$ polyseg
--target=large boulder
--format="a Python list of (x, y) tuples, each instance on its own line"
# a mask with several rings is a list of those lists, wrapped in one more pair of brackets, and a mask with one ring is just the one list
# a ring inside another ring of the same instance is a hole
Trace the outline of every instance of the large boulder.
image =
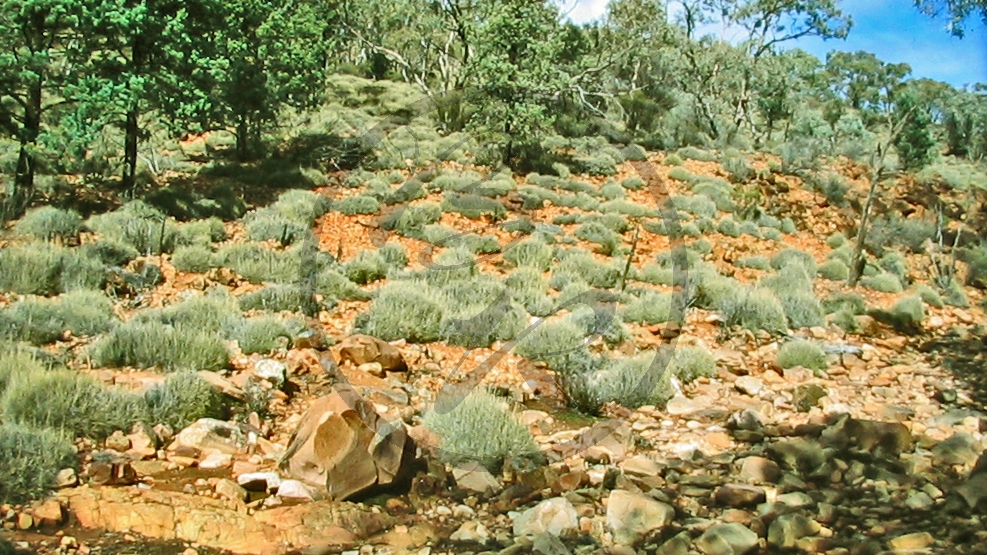
[(652, 531), (662, 529), (670, 524), (674, 519), (676, 511), (673, 507), (645, 495), (622, 490), (612, 490), (608, 499), (606, 514), (606, 525), (613, 534), (613, 539), (617, 544), (628, 545), (633, 545), (639, 542)]
[(415, 445), (401, 422), (391, 423), (384, 420), (347, 384), (337, 384), (331, 394), (316, 400), (304, 416), (292, 437), (280, 468), (291, 477), (317, 488), (332, 500), (344, 500), (367, 490), (403, 484), (410, 480), (415, 456)]
[(370, 363), (378, 363), (384, 372), (402, 372), (407, 370), (407, 366), (399, 350), (385, 341), (369, 335), (353, 335), (348, 337), (340, 344), (339, 351), (340, 362), (350, 361), (357, 367)]

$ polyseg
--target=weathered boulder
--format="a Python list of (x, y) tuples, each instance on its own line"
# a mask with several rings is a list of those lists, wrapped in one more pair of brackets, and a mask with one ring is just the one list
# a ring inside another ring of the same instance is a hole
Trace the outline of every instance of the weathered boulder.
[(707, 529), (696, 541), (696, 549), (707, 555), (743, 555), (759, 545), (759, 538), (757, 534), (741, 524), (737, 523), (730, 523), (726, 524), (716, 524)]
[(292, 437), (280, 467), (289, 476), (324, 491), (330, 499), (344, 500), (372, 488), (392, 486), (409, 481), (415, 456), (415, 445), (401, 422), (391, 423), (383, 419), (349, 385), (339, 384), (330, 395), (317, 399), (303, 417)]
[(572, 504), (562, 496), (545, 500), (518, 515), (515, 519), (513, 525), (514, 536), (536, 536), (547, 533), (558, 536), (573, 533), (578, 529), (578, 513)]
[(182, 448), (191, 449), (200, 452), (218, 452), (233, 455), (246, 448), (248, 444), (246, 437), (236, 424), (209, 418), (204, 418), (195, 422), (178, 433), (168, 450), (176, 451)]
[(613, 534), (614, 541), (619, 544), (632, 545), (640, 541), (649, 533), (655, 530), (659, 530), (670, 524), (674, 520), (675, 509), (669, 505), (656, 500), (645, 495), (622, 490), (614, 490), (610, 493), (607, 504), (606, 521), (607, 526)]
[(339, 351), (340, 362), (350, 361), (357, 367), (369, 363), (379, 363), (384, 372), (401, 372), (407, 370), (407, 366), (400, 352), (397, 348), (378, 338), (366, 335), (353, 335), (348, 337), (340, 344)]

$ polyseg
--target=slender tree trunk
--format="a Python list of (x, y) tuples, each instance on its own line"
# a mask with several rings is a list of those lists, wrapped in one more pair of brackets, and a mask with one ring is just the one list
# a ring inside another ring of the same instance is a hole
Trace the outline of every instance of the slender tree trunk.
[(20, 145), (13, 188), (6, 196), (0, 206), (0, 218), (3, 222), (20, 217), (26, 209), (34, 195), (34, 179), (36, 171), (36, 161), (33, 151), (40, 133), (42, 105), (42, 84), (40, 78), (32, 85), (25, 109), (23, 125), (20, 137)]
[(237, 159), (242, 162), (247, 160), (249, 127), (246, 116), (242, 115), (238, 118), (236, 136), (236, 147)]
[(139, 135), (140, 131), (138, 119), (138, 109), (135, 103), (127, 113), (125, 127), (124, 171), (123, 176), (123, 187), (127, 189), (132, 189), (136, 184), (136, 177), (138, 158)]

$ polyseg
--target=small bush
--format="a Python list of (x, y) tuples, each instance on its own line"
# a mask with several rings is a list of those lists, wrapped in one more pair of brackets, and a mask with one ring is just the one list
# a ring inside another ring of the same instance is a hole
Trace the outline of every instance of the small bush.
[(679, 149), (676, 154), (682, 158), (706, 162), (714, 161), (716, 158), (714, 153), (694, 147), (688, 146)]
[(898, 277), (901, 282), (906, 282), (908, 270), (907, 262), (902, 254), (894, 251), (888, 251), (878, 261), (878, 267), (887, 272), (893, 274)]
[(57, 299), (45, 299), (29, 298), (18, 302), (7, 308), (0, 310), (0, 338), (18, 341), (26, 341), (37, 344), (44, 344), (60, 339), (67, 330), (77, 337), (94, 335), (107, 331), (114, 320), (113, 305), (109, 298), (98, 292), (80, 291), (67, 294)]
[(677, 345), (667, 369), (685, 383), (691, 382), (700, 377), (714, 377), (716, 373), (716, 360), (706, 347), (695, 345)]
[(860, 330), (860, 326), (853, 311), (845, 307), (839, 309), (833, 314), (832, 323), (843, 329), (847, 333), (856, 333)]
[(622, 267), (617, 264), (600, 264), (589, 253), (581, 252), (569, 252), (560, 263), (555, 273), (567, 275), (584, 281), (593, 287), (612, 288), (618, 284), (622, 273)]
[(626, 199), (626, 190), (620, 185), (614, 182), (610, 182), (603, 185), (600, 189), (599, 194), (606, 200)]
[(177, 230), (175, 239), (176, 245), (207, 245), (211, 243), (225, 240), (227, 237), (225, 227), (222, 221), (215, 217), (211, 217), (206, 219), (198, 220), (179, 225)]
[(479, 219), (485, 216), (491, 217), (495, 219), (503, 219), (506, 215), (506, 208), (499, 201), (489, 198), (471, 194), (447, 193), (444, 197), (442, 205), (443, 211), (460, 213), (465, 217), (471, 219)]
[(181, 372), (167, 376), (164, 383), (150, 387), (142, 393), (141, 421), (149, 425), (164, 424), (175, 430), (179, 430), (202, 418), (211, 418), (226, 419), (228, 408), (224, 399), (213, 386), (206, 382), (194, 372)]
[(603, 153), (589, 154), (578, 155), (574, 157), (574, 168), (576, 171), (590, 175), (607, 176), (615, 175), (617, 171), (616, 163), (614, 159), (608, 155)]
[(243, 278), (253, 283), (261, 283), (270, 282), (283, 283), (297, 281), (301, 274), (301, 259), (297, 251), (274, 251), (253, 243), (232, 245), (220, 249), (215, 255), (212, 265), (218, 267), (227, 267)]
[(30, 210), (16, 224), (14, 229), (17, 233), (30, 236), (40, 240), (49, 241), (58, 238), (64, 240), (77, 238), (84, 224), (81, 217), (75, 210), (64, 210), (49, 205)]
[(271, 209), (262, 209), (249, 212), (244, 218), (248, 237), (254, 241), (276, 241), (283, 245), (297, 243), (305, 239), (311, 231), (307, 225), (285, 217)]
[(332, 204), (332, 209), (346, 215), (364, 215), (376, 213), (380, 208), (380, 202), (375, 198), (363, 195), (357, 195), (338, 200)]
[(952, 279), (945, 289), (945, 295), (942, 301), (947, 305), (960, 308), (969, 308), (970, 304), (966, 294), (959, 283)]
[(542, 271), (530, 266), (521, 266), (504, 280), (512, 299), (521, 304), (528, 313), (535, 316), (544, 317), (550, 314), (554, 308), (554, 304), (548, 296), (548, 284), (542, 276)]
[(944, 305), (943, 299), (936, 290), (929, 286), (924, 284), (919, 284), (914, 287), (914, 294), (918, 295), (924, 303), (937, 308), (942, 308)]
[(791, 218), (787, 217), (782, 219), (780, 229), (783, 233), (790, 235), (797, 233), (797, 229), (794, 222)]
[(667, 322), (671, 318), (672, 300), (671, 295), (653, 292), (646, 292), (639, 297), (628, 304), (622, 313), (622, 317), (625, 321), (630, 322), (650, 325)]
[(637, 161), (642, 161), (647, 160), (647, 152), (645, 148), (637, 144), (631, 143), (622, 149), (622, 154), (626, 160)]
[(131, 201), (113, 212), (92, 216), (86, 222), (86, 227), (100, 234), (101, 238), (130, 245), (142, 254), (158, 254), (162, 252), (171, 252), (175, 245), (176, 227), (173, 221), (167, 218), (163, 213), (141, 201)]
[(87, 258), (97, 260), (108, 266), (122, 266), (139, 256), (140, 254), (136, 249), (129, 245), (115, 241), (105, 240), (99, 240), (83, 244), (78, 250), (79, 254)]
[(401, 244), (394, 242), (386, 244), (378, 249), (378, 253), (388, 267), (396, 269), (402, 269), (406, 267), (408, 263), (408, 259), (406, 250)]
[(625, 217), (619, 214), (613, 213), (605, 214), (589, 214), (580, 216), (579, 223), (584, 224), (595, 222), (600, 224), (618, 233), (623, 234), (631, 229), (631, 225)]
[(812, 276), (806, 272), (804, 268), (798, 263), (792, 263), (785, 266), (773, 274), (762, 279), (761, 286), (765, 287), (770, 289), (779, 295), (807, 292), (811, 293), (813, 289), (812, 284)]
[(837, 281), (844, 281), (848, 279), (849, 275), (849, 268), (846, 264), (839, 260), (831, 259), (822, 264), (817, 271), (818, 275), (828, 280)]
[[(757, 238), (763, 237), (761, 231), (755, 222), (747, 220), (740, 223), (739, 231), (743, 235), (748, 235)], [(780, 240), (780, 232), (767, 227), (765, 236), (767, 236), (767, 232), (776, 232), (772, 235)]]
[(722, 161), (723, 168), (729, 175), (730, 181), (734, 183), (745, 183), (754, 175), (754, 171), (744, 158), (740, 157), (728, 157)]
[(757, 220), (757, 225), (762, 228), (780, 229), (782, 225), (781, 220), (775, 217), (766, 214), (762, 214)]
[(436, 341), (442, 337), (442, 324), (445, 311), (442, 301), (426, 286), (419, 282), (411, 281), (399, 281), (383, 286), (367, 311), (358, 316), (355, 326), (360, 332), (377, 337), (386, 341), (405, 339), (410, 342), (425, 343)]
[(244, 310), (259, 310), (279, 312), (301, 312), (305, 314), (314, 314), (319, 309), (311, 292), (300, 286), (288, 284), (275, 284), (267, 286), (262, 289), (245, 294), (238, 298), (239, 306)]
[(789, 327), (793, 329), (808, 327), (821, 326), (825, 324), (825, 313), (820, 301), (813, 295), (811, 285), (808, 289), (780, 294), (777, 295), (784, 308)]
[(839, 232), (835, 232), (827, 238), (826, 242), (829, 247), (833, 249), (837, 249), (847, 244), (847, 239), (843, 233)]
[(132, 320), (116, 328), (92, 345), (90, 354), (97, 365), (111, 367), (135, 366), (140, 368), (159, 367), (169, 370), (193, 369), (198, 370), (217, 370), (227, 367), (229, 356), (225, 345), (218, 334), (189, 326), (172, 326), (154, 321), (144, 322)]
[(859, 294), (853, 293), (835, 293), (824, 300), (822, 304), (827, 314), (836, 312), (842, 309), (848, 309), (853, 315), (860, 315), (865, 313), (866, 307), (865, 300)]
[[(483, 388), (478, 388), (471, 391), (452, 408), (442, 407), (443, 398), (439, 398), (436, 407), (425, 415), (423, 423), (440, 437), (440, 458), (445, 462), (452, 464), (475, 460), (492, 470), (498, 470), (505, 457), (512, 456), (538, 457), (538, 449), (528, 429), (518, 421), (504, 399), (500, 398)], [(456, 402), (450, 399), (450, 404)]]
[(849, 190), (849, 186), (845, 179), (838, 174), (828, 172), (822, 175), (816, 174), (810, 174), (807, 178), (807, 183), (814, 189), (823, 195), (831, 203), (837, 206), (844, 206), (846, 195)]
[(716, 228), (719, 233), (732, 237), (739, 237), (740, 233), (738, 224), (732, 218), (725, 218), (718, 221)]
[(903, 287), (898, 277), (892, 274), (884, 272), (877, 275), (863, 278), (860, 283), (865, 287), (877, 291), (888, 293), (899, 293), (903, 291)]
[(183, 272), (202, 273), (208, 271), (212, 266), (213, 253), (209, 247), (197, 245), (179, 247), (175, 250), (171, 260), (176, 269)]
[(727, 182), (723, 180), (715, 178), (704, 178), (691, 187), (692, 192), (697, 195), (704, 195), (713, 200), (718, 210), (729, 212), (734, 212), (737, 208), (733, 198), (735, 192), (732, 186)]
[(599, 206), (599, 211), (605, 214), (609, 214), (613, 213), (625, 215), (634, 218), (640, 218), (648, 215), (650, 210), (645, 207), (624, 199), (607, 201)]
[(753, 255), (740, 258), (734, 261), (734, 266), (745, 268), (751, 268), (761, 270), (768, 270), (770, 267), (770, 261), (767, 257), (761, 256)]
[[(526, 266), (538, 269), (543, 272), (548, 270), (553, 259), (553, 249), (540, 240), (531, 238), (517, 243), (504, 252), (504, 259), (519, 268)], [(582, 229), (587, 226), (581, 226), (580, 229)]]
[(696, 176), (684, 168), (680, 167), (676, 167), (671, 169), (668, 174), (669, 178), (688, 183), (692, 183), (697, 180), (697, 176)]
[(237, 340), (240, 349), (243, 354), (268, 353), (282, 346), (285, 339), (290, 340), (291, 336), (284, 322), (278, 318), (269, 316), (245, 319), (235, 327), (230, 336)]
[(629, 408), (635, 408), (648, 404), (660, 406), (672, 397), (671, 372), (661, 364), (664, 359), (656, 360), (655, 352), (646, 352), (630, 357), (608, 360), (597, 359), (582, 350), (579, 355), (573, 358), (572, 370), (556, 376), (570, 405), (578, 410), (595, 415), (604, 404), (613, 402)]
[(828, 366), (825, 353), (819, 345), (805, 340), (797, 339), (783, 343), (777, 354), (776, 363), (782, 368), (791, 368), (799, 366), (813, 370), (825, 370)]
[(440, 205), (433, 203), (427, 202), (418, 205), (406, 206), (385, 216), (380, 223), (381, 227), (388, 230), (394, 230), (401, 235), (409, 237), (417, 237), (425, 226), (438, 222), (441, 217), (442, 209)]
[(664, 165), (671, 166), (682, 166), (683, 162), (682, 158), (675, 154), (670, 154), (665, 157), (662, 162)]
[(922, 333), (922, 323), (925, 317), (925, 311), (923, 303), (920, 297), (916, 295), (910, 295), (901, 299), (889, 310), (872, 310), (867, 313), (881, 322), (891, 326), (900, 333), (911, 335)]
[(810, 254), (796, 249), (786, 248), (773, 257), (771, 261), (771, 266), (776, 269), (780, 269), (790, 264), (794, 263), (798, 264), (804, 269), (806, 274), (810, 276), (815, 275), (817, 269), (815, 260)]
[(576, 237), (585, 241), (595, 243), (599, 245), (599, 250), (602, 254), (611, 255), (618, 249), (622, 241), (622, 237), (615, 232), (596, 222), (592, 222), (579, 226), (575, 232)]
[(69, 440), (55, 432), (47, 430), (38, 430), (4, 422), (0, 427), (0, 460), (4, 461), (0, 468), (0, 503), (9, 504), (17, 504), (26, 503), (43, 497), (55, 488), (57, 472), (65, 468), (77, 468), (78, 464), (75, 446)]
[(41, 245), (8, 247), (0, 250), (0, 290), (23, 294), (48, 295), (82, 289), (100, 289), (105, 282), (107, 273), (105, 266), (100, 261), (85, 255), (81, 250), (58, 247), (48, 244)]
[(691, 196), (673, 196), (668, 199), (669, 206), (678, 210), (682, 210), (698, 217), (705, 217), (710, 218), (716, 215), (717, 209), (715, 202), (705, 195), (698, 194)]
[(643, 179), (639, 177), (633, 176), (623, 179), (621, 182), (621, 186), (628, 190), (639, 190), (644, 189), (646, 185)]
[(849, 244), (845, 244), (831, 251), (827, 256), (827, 260), (839, 260), (848, 266), (852, 263), (853, 253), (853, 247)]
[(568, 356), (584, 345), (587, 335), (586, 331), (570, 318), (556, 320), (540, 322), (525, 336), (517, 344), (514, 351), (519, 355), (537, 361), (543, 361), (556, 371), (561, 371), (565, 368)]
[(776, 295), (769, 290), (758, 288), (739, 289), (737, 296), (723, 300), (720, 309), (728, 326), (736, 325), (752, 331), (762, 330), (780, 333), (786, 331), (788, 323), (783, 305)]
[(346, 264), (345, 271), (346, 277), (355, 283), (362, 285), (370, 283), (386, 277), (388, 267), (387, 263), (378, 251), (361, 250), (354, 259)]

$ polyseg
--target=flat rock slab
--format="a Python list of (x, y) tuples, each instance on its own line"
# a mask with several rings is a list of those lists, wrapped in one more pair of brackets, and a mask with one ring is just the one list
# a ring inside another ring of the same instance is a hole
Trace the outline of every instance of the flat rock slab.
[(392, 526), (395, 522), (393, 517), (365, 510), (352, 503), (323, 501), (262, 511), (249, 515), (232, 502), (182, 493), (142, 490), (133, 487), (105, 488), (84, 487), (59, 491), (58, 495), (81, 526), (121, 533), (132, 532), (154, 539), (179, 540), (238, 553), (261, 555), (280, 555), (292, 550), (314, 545), (349, 547)]

